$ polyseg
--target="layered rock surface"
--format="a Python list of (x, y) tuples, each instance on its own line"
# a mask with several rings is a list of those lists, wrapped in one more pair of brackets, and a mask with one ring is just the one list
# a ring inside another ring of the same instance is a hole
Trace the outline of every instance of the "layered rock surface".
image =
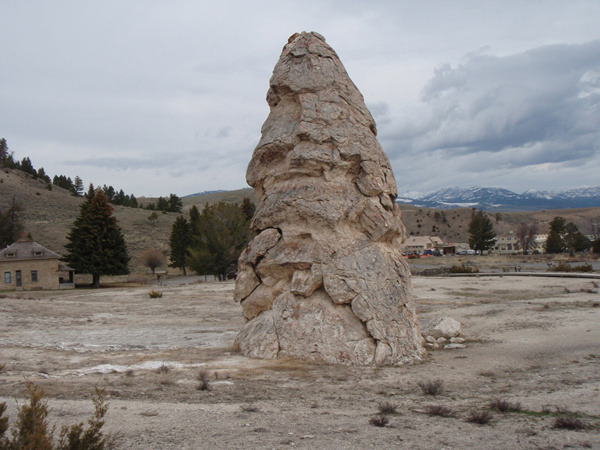
[(235, 342), (244, 355), (263, 358), (296, 357), (346, 364), (396, 364), (419, 359), (423, 353), (413, 302), (409, 270), (398, 251), (405, 233), (396, 202), (396, 185), (389, 161), (377, 141), (375, 123), (359, 91), (350, 79), (336, 53), (319, 33), (302, 33), (291, 36), (273, 72), (267, 97), (270, 113), (262, 128), (262, 135), (247, 170), (247, 181), (255, 190), (259, 204), (251, 225), (257, 234), (240, 257), (234, 298), (241, 303), (246, 321)]

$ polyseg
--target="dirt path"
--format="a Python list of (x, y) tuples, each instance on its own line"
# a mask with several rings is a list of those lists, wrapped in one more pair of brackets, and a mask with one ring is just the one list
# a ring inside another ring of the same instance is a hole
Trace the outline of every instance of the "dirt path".
[[(0, 401), (7, 401), (11, 417), (15, 417), (15, 396), (20, 396), (25, 380), (35, 381), (46, 389), (53, 410), (50, 419), (60, 424), (84, 421), (93, 410), (88, 398), (94, 386), (104, 387), (111, 398), (106, 428), (119, 434), (122, 448), (281, 448), (291, 446), (306, 448), (431, 448), (600, 447), (600, 328), (600, 293), (591, 280), (519, 278), (413, 278), (420, 317), (429, 318), (448, 315), (460, 321), (467, 341), (464, 349), (430, 351), (429, 359), (416, 366), (369, 368), (321, 365), (292, 360), (265, 361), (245, 359), (231, 351), (231, 344), (242, 323), (240, 308), (232, 300), (233, 283), (206, 283), (184, 286), (162, 286), (163, 299), (148, 299), (148, 288), (112, 289), (64, 292), (11, 293), (0, 299), (0, 362), (6, 365), (0, 376)], [(498, 398), (521, 403), (522, 412), (492, 412), (493, 418), (489, 425), (478, 425), (465, 421), (472, 411), (489, 410), (489, 401)], [(552, 429), (558, 410), (569, 410), (592, 428), (579, 431)], [(368, 424), (385, 401), (396, 406), (397, 414), (389, 415), (389, 425), (381, 428)], [(444, 392), (438, 396), (422, 395), (418, 382), (443, 379)], [(427, 408), (441, 405), (448, 407), (455, 417), (428, 416)], [(211, 390), (198, 390), (201, 370), (209, 376)]]

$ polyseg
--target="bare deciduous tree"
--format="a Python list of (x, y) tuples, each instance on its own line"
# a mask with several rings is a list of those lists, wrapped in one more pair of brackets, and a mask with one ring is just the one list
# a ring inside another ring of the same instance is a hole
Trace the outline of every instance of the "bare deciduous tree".
[(535, 236), (538, 232), (538, 226), (537, 221), (529, 225), (525, 223), (521, 223), (519, 227), (516, 232), (516, 236), (520, 244), (523, 254), (527, 254), (530, 249), (535, 241)]
[(164, 253), (159, 250), (155, 248), (148, 248), (140, 253), (140, 262), (145, 266), (152, 270), (152, 273), (155, 274), (155, 269), (165, 264), (165, 257)]

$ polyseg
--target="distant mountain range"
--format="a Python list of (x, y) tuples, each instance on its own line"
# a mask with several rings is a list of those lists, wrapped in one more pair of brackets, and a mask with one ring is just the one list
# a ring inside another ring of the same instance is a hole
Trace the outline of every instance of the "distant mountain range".
[(565, 190), (543, 191), (529, 190), (520, 194), (501, 188), (474, 187), (468, 188), (450, 187), (441, 189), (437, 191), (428, 193), (418, 193), (412, 192), (399, 195), (396, 202), (417, 206), (447, 209), (459, 207), (474, 207), (478, 209), (489, 211), (528, 211), (552, 209), (562, 209), (596, 207), (600, 207), (600, 186)]

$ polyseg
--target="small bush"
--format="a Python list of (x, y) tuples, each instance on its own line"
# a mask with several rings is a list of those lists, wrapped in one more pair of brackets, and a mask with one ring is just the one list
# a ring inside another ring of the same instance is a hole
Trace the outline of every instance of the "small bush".
[(488, 424), (491, 420), (493, 416), (489, 411), (472, 411), (467, 418), (467, 422), (479, 424), (481, 425)]
[(453, 417), (455, 416), (455, 412), (451, 409), (445, 406), (441, 405), (431, 405), (426, 408), (426, 413), (429, 415), (434, 416), (449, 417)]
[(591, 264), (583, 264), (575, 266), (571, 266), (560, 261), (559, 264), (555, 266), (549, 268), (548, 271), (553, 272), (592, 272), (593, 268)]
[(461, 265), (453, 265), (450, 269), (450, 273), (479, 273), (478, 269), (474, 267), (470, 267), (470, 266), (463, 262)]
[(380, 416), (375, 416), (370, 419), (369, 422), (372, 425), (378, 427), (386, 427), (389, 423), (389, 419), (382, 415), (378, 415)]
[(587, 425), (581, 420), (571, 416), (560, 416), (555, 419), (553, 423), (552, 428), (562, 429), (579, 430), (587, 428)]
[(437, 378), (436, 380), (424, 382), (419, 382), (418, 385), (424, 395), (431, 395), (433, 396), (441, 394), (443, 391), (443, 381)]
[(496, 410), (500, 412), (517, 412), (522, 410), (520, 403), (512, 403), (506, 400), (502, 399), (495, 399), (490, 402), (490, 408)]
[(161, 298), (163, 297), (163, 293), (159, 291), (153, 290), (148, 293), (148, 294), (150, 298)]
[(383, 402), (379, 404), (378, 408), (380, 415), (387, 415), (396, 414), (397, 412), (397, 407), (395, 404), (388, 402)]
[(201, 371), (198, 376), (198, 379), (199, 383), (197, 387), (197, 390), (206, 391), (208, 391), (212, 389), (207, 372), (203, 371)]
[(241, 406), (241, 410), (244, 412), (259, 412), (260, 410), (257, 406), (250, 404), (251, 405), (247, 405)]
[(157, 373), (161, 374), (165, 374), (170, 372), (170, 368), (167, 365), (163, 364), (157, 369)]

